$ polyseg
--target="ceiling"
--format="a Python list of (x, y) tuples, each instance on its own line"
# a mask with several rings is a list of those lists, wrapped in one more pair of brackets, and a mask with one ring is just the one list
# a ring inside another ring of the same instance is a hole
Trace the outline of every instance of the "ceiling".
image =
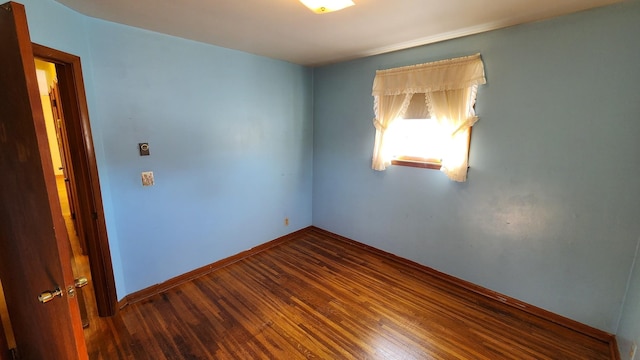
[(356, 5), (334, 13), (314, 14), (297, 0), (107, 0), (57, 0), (58, 2), (89, 16), (180, 37), (308, 66), (318, 66), (440, 41), (481, 32), (544, 19), (623, 1), (622, 0), (354, 0)]

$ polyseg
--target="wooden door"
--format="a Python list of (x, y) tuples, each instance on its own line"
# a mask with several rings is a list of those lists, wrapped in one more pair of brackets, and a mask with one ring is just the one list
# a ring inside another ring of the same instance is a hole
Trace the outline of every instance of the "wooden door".
[[(71, 266), (68, 241), (64, 221), (58, 199), (53, 168), (37, 84), (34, 60), (24, 6), (13, 2), (0, 5), (0, 69), (0, 128), (0, 275), (16, 341), (18, 356), (22, 359), (87, 359), (87, 353), (78, 306), (77, 298), (66, 291), (74, 282)], [(62, 295), (47, 303), (41, 303), (38, 297), (44, 290), (62, 289)]]

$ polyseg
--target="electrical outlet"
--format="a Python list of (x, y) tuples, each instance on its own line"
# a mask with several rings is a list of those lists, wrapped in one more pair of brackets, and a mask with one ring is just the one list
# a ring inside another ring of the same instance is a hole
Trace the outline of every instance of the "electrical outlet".
[(635, 360), (635, 358), (637, 351), (637, 346), (636, 342), (633, 342), (630, 350), (629, 355), (630, 360)]
[(284, 219), (284, 225), (287, 226), (289, 225), (289, 221), (288, 217)]
[(152, 171), (141, 172), (142, 184), (144, 186), (153, 186), (154, 184), (154, 176)]

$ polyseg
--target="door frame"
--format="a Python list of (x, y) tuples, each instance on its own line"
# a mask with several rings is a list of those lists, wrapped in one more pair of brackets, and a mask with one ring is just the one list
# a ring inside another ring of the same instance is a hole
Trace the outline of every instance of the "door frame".
[(80, 57), (41, 45), (32, 43), (34, 57), (55, 64), (67, 135), (72, 163), (66, 165), (72, 167), (72, 172), (75, 182), (78, 206), (77, 213), (77, 221), (81, 222), (85, 235), (85, 239), (80, 239), (87, 244), (87, 253), (90, 266), (94, 291), (99, 316), (113, 316), (117, 310), (117, 296), (100, 186), (97, 164), (95, 156), (82, 71)]

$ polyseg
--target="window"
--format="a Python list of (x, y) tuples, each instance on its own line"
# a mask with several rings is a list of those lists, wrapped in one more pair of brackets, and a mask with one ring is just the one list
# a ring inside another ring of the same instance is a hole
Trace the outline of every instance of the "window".
[(398, 165), (434, 169), (439, 170), (441, 167), (441, 163), (443, 155), (444, 139), (446, 134), (436, 119), (431, 117), (427, 108), (426, 99), (425, 94), (415, 94), (411, 99), (409, 105), (402, 118), (397, 119), (387, 128), (387, 139), (392, 165)]
[(388, 129), (389, 145), (392, 158), (392, 165), (399, 165), (428, 168), (440, 170), (443, 151), (443, 138), (446, 136), (435, 119), (397, 119)]
[(466, 181), (470, 133), (470, 129), (477, 120), (474, 107), (478, 84), (485, 84), (484, 69), (480, 54), (471, 56), (385, 70), (377, 70), (373, 88), (376, 136), (373, 154), (372, 166), (374, 170), (383, 171), (388, 166), (394, 164), (440, 169), (453, 181)]

